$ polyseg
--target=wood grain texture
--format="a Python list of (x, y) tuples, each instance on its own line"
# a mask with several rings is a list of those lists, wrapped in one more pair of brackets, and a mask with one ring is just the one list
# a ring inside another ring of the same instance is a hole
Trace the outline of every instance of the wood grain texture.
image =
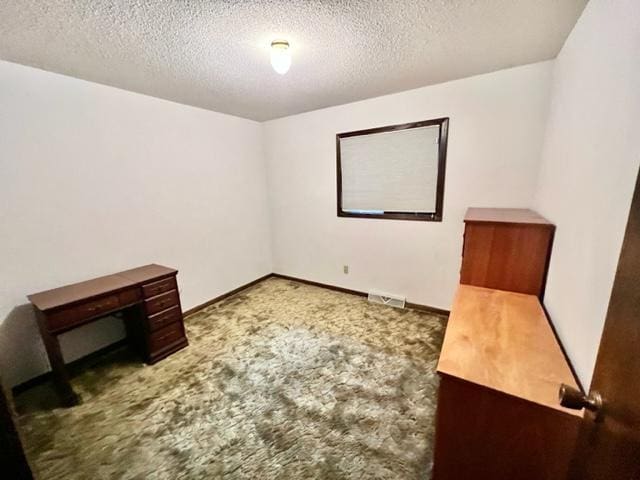
[(460, 285), (455, 296), (437, 369), (439, 373), (459, 378), (481, 386), (573, 415), (581, 413), (560, 407), (558, 400), (558, 389), (561, 383), (579, 388), (550, 327), (540, 303), (535, 296), (464, 285)]
[(144, 296), (149, 297), (163, 293), (173, 289), (177, 288), (174, 275), (166, 278), (147, 284), (142, 285), (142, 291)]
[[(176, 280), (177, 270), (159, 265), (152, 264), (27, 296), (34, 306), (38, 321), (38, 325), (52, 369), (52, 377), (64, 406), (78, 405), (80, 399), (71, 386), (58, 339), (59, 334), (118, 311), (123, 311), (127, 335), (130, 342), (144, 357), (148, 363), (153, 363), (188, 345), (183, 322), (182, 309)], [(155, 323), (150, 322), (149, 315), (154, 315)]]
[(84, 302), (76, 300), (76, 305), (48, 310), (46, 313), (47, 319), (47, 326), (50, 331), (61, 332), (65, 331), (92, 320), (105, 315), (120, 308), (119, 296), (115, 294), (107, 294), (100, 296), (94, 296), (92, 300), (88, 300)]
[(178, 343), (183, 341), (185, 337), (182, 322), (174, 322), (154, 332), (152, 332), (149, 338), (150, 346), (150, 350), (154, 353), (165, 349), (172, 346), (176, 342)]
[(525, 224), (544, 225), (553, 226), (550, 222), (533, 210), (527, 209), (505, 208), (476, 208), (472, 207), (467, 210), (465, 217), (465, 222), (489, 222), (519, 224)]
[(159, 313), (148, 316), (147, 322), (149, 330), (153, 331), (163, 327), (171, 323), (179, 321), (182, 319), (182, 314), (179, 307), (177, 305)]
[(581, 428), (579, 444), (576, 453), (570, 478), (574, 480), (589, 480), (640, 479), (640, 275), (640, 177), (638, 175), (607, 313), (591, 385), (591, 392), (598, 392), (604, 397), (604, 407), (601, 418), (596, 419), (594, 412), (587, 412)]
[(177, 274), (177, 270), (155, 264), (151, 264), (114, 274), (107, 275), (33, 294), (27, 296), (30, 302), (40, 310), (45, 311), (103, 295), (135, 286), (140, 283), (150, 282), (163, 277)]
[(151, 264), (143, 266), (121, 272), (117, 275), (127, 278), (136, 283), (145, 283), (162, 277), (176, 275), (178, 271), (175, 269), (156, 264)]
[(170, 308), (178, 304), (179, 300), (178, 290), (172, 290), (170, 291), (144, 300), (145, 309), (148, 315), (154, 314)]
[(69, 375), (65, 365), (57, 334), (51, 332), (51, 327), (48, 320), (47, 314), (41, 311), (36, 308), (36, 313), (39, 329), (51, 367), (55, 388), (61, 400), (63, 406), (71, 406), (76, 405), (80, 402), (80, 398), (74, 391), (70, 383)]
[[(528, 213), (511, 214), (509, 209), (491, 209), (491, 213), (482, 216), (475, 210), (482, 210), (483, 214), (488, 209), (471, 209), (466, 218), (460, 283), (464, 284), (537, 295), (541, 298), (543, 294), (554, 231), (554, 227), (543, 219), (536, 223), (536, 213), (529, 210), (523, 211)], [(478, 217), (487, 219), (479, 221)]]
[(568, 470), (580, 420), (574, 416), (446, 375), (441, 375), (437, 412), (436, 438), (433, 479), (438, 480), (565, 480)]
[(126, 288), (134, 286), (135, 282), (116, 274), (101, 277), (33, 294), (27, 297), (32, 304), (42, 311), (46, 311), (109, 293), (113, 293)]

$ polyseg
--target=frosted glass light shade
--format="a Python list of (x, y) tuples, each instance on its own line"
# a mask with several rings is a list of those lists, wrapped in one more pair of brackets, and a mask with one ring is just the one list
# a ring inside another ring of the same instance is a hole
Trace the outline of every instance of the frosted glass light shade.
[(287, 73), (291, 65), (291, 55), (289, 49), (289, 43), (286, 41), (278, 40), (271, 43), (271, 64), (275, 71), (280, 74), (283, 75)]

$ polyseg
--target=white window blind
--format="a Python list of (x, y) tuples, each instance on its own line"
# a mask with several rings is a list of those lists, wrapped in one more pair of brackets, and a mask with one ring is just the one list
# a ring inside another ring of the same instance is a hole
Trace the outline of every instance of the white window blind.
[(381, 213), (386, 212), (411, 212), (432, 213), (436, 211), (440, 125), (428, 126), (340, 138), (340, 155), (342, 186), (342, 210), (349, 212)]

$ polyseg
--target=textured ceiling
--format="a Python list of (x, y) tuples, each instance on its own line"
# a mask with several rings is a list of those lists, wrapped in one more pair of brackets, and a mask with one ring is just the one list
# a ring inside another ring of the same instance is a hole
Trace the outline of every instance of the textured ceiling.
[[(363, 1), (331, 0), (173, 0), (0, 0), (0, 55), (2, 59), (184, 103), (257, 120), (264, 120), (533, 62), (554, 58), (584, 7), (586, 0), (377, 0)], [(288, 75), (279, 76), (269, 64), (269, 42), (280, 37), (290, 40), (293, 63)]]

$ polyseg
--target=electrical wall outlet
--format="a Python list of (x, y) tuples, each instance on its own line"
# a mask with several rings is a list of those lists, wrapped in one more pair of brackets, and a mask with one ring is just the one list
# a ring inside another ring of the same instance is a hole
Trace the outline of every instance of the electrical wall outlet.
[(349, 272), (349, 267), (348, 265), (344, 265), (343, 268), (343, 272), (344, 274), (348, 274)]

